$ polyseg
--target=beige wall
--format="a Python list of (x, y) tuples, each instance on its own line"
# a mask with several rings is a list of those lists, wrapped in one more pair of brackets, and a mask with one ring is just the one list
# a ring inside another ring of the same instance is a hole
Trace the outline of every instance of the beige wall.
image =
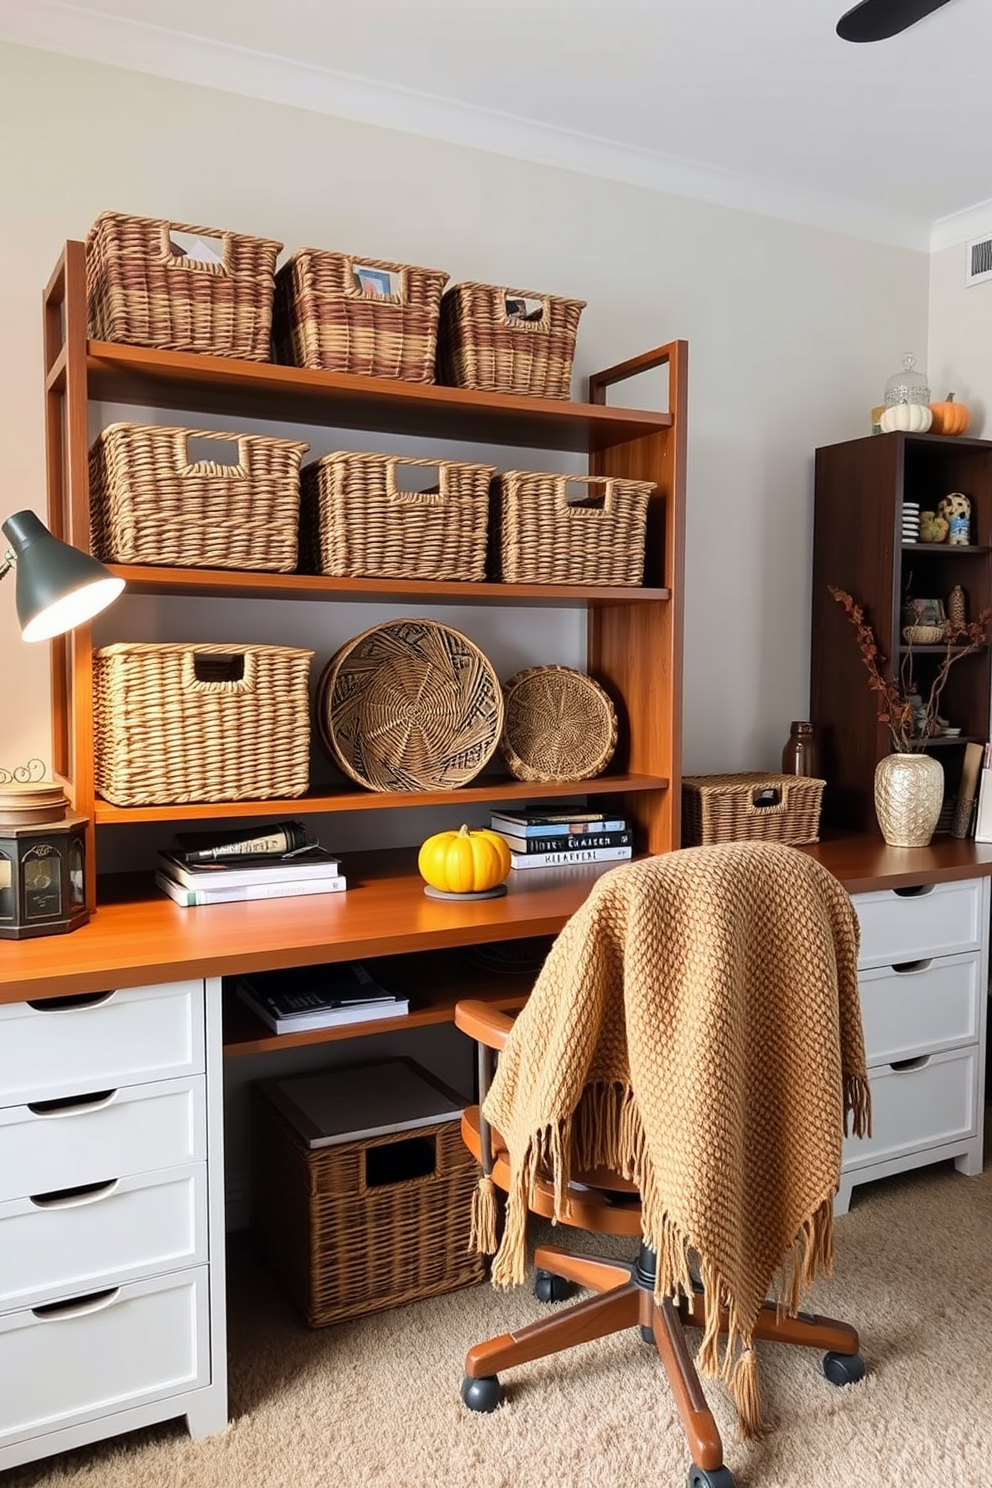
[[(775, 768), (791, 718), (806, 716), (813, 451), (816, 445), (865, 434), (869, 410), (904, 349), (926, 346), (928, 262), (925, 255), (213, 91), (0, 44), (0, 347), (0, 508), (45, 507), (39, 297), (64, 239), (83, 236), (98, 211), (111, 208), (274, 236), (290, 247), (311, 244), (446, 268), (454, 278), (480, 278), (587, 299), (578, 341), (576, 394), (582, 375), (672, 338), (690, 343), (685, 683), (685, 766), (692, 771)], [(9, 581), (0, 591), (0, 648), (6, 708), (0, 730), (0, 768), (49, 752), (45, 656), (19, 642)], [(569, 637), (548, 637), (555, 654), (530, 659), (567, 659)], [(510, 637), (503, 650), (508, 665), (518, 644)]]
[(937, 399), (954, 390), (956, 400), (969, 404), (972, 414), (968, 434), (988, 438), (992, 429), (992, 279), (966, 286), (967, 252), (966, 243), (962, 242), (933, 254), (930, 263), (930, 312), (928, 377), (933, 397)]

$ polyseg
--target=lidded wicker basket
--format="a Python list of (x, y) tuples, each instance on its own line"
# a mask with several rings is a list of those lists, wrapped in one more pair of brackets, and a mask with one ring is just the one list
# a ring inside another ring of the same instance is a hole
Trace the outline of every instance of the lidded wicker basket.
[[(300, 565), (303, 572), (345, 576), (480, 581), (485, 579), (489, 489), (495, 466), (440, 460), (417, 459), (366, 453), (334, 452), (304, 467), (301, 477)], [(398, 472), (437, 472), (436, 482), (422, 491), (399, 489)]]
[[(649, 499), (654, 483), (610, 477), (588, 477), (528, 471), (509, 471), (500, 475), (494, 483), (493, 533), (490, 547), (499, 577), (506, 583), (573, 584), (634, 587), (643, 584), (646, 526)], [(570, 488), (584, 499), (569, 500)]]
[(425, 618), (403, 618), (374, 626), (347, 642), (329, 661), (319, 679), (315, 709), (319, 737), (327, 753), (348, 777), (371, 790), (424, 792), (454, 789), (474, 779), (494, 755), (504, 720), (503, 698), (497, 674), (484, 654), (463, 633)]
[(740, 773), (682, 777), (682, 846), (690, 846), (742, 840), (773, 841), (788, 845), (817, 843), (824, 780), (783, 774)]
[(441, 293), (449, 277), (447, 272), (305, 247), (292, 254), (275, 278), (273, 342), (276, 361), (299, 367), (433, 384)]
[(445, 291), (441, 303), (438, 351), (438, 381), (449, 386), (565, 400), (570, 399), (572, 369), (579, 318), (587, 302), (475, 282), (462, 282)]
[(307, 789), (309, 778), (308, 678), (313, 651), (277, 646), (208, 644), (118, 643), (93, 652), (95, 785), (98, 793), (113, 804), (124, 806), (296, 797)]
[[(156, 219), (105, 211), (95, 220), (87, 236), (85, 250), (90, 336), (98, 340), (258, 361), (269, 361), (276, 259), (283, 245), (277, 241)], [(176, 238), (176, 233), (195, 240), (188, 252)]]
[(601, 774), (614, 754), (617, 741), (617, 716), (608, 694), (591, 677), (575, 669), (555, 664), (525, 669), (512, 676), (504, 686), (505, 723), (498, 750), (510, 773), (517, 779), (540, 782), (584, 780)]
[[(300, 464), (308, 444), (276, 438), (201, 431), (185, 428), (118, 423), (105, 428), (91, 447), (89, 459), (92, 546), (95, 556), (107, 562), (285, 572), (295, 570), (298, 550)], [(234, 464), (209, 458), (212, 444), (218, 454), (234, 451)]]

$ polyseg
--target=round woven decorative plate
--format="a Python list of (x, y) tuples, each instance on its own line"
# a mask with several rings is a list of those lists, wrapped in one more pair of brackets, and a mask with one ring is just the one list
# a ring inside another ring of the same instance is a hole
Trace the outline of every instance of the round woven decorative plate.
[(428, 619), (404, 618), (372, 627), (343, 645), (324, 668), (317, 689), (316, 716), (319, 737), (328, 754), (351, 779), (370, 789), (380, 791), (438, 791), (456, 788), (473, 780), (495, 753), (505, 713), (498, 677), (490, 662), (464, 634)]
[(500, 755), (509, 770), (517, 779), (544, 782), (588, 779), (601, 773), (612, 758), (617, 742), (617, 717), (611, 700), (599, 684), (582, 672), (563, 666), (551, 665), (527, 669), (514, 675), (504, 686), (506, 718), (499, 746)]

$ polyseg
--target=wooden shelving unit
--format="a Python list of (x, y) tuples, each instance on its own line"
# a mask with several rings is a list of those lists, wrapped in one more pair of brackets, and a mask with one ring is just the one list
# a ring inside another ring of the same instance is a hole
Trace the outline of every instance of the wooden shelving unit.
[[(573, 403), (410, 384), (88, 341), (83, 244), (68, 242), (44, 294), (49, 516), (53, 531), (84, 550), (89, 548), (88, 442), (90, 409), (94, 401), (222, 415), (228, 430), (249, 419), (502, 445), (508, 448), (584, 452), (589, 475), (626, 475), (657, 483), (649, 509), (643, 588), (343, 579), (138, 566), (116, 567), (132, 592), (180, 600), (184, 597), (226, 598), (260, 606), (273, 599), (364, 602), (372, 609), (390, 604), (567, 607), (586, 616), (587, 669), (615, 699), (622, 722), (620, 741), (608, 774), (588, 782), (536, 788), (507, 776), (487, 773), (459, 791), (389, 794), (362, 791), (349, 782), (312, 788), (303, 798), (190, 806), (114, 807), (94, 794), (91, 635), (86, 626), (53, 644), (54, 764), (76, 810), (91, 820), (87, 901), (98, 906), (95, 827), (430, 807), (584, 794), (633, 819), (638, 852), (665, 852), (679, 843), (683, 535), (685, 470), (687, 345), (676, 341), (590, 378), (588, 403)], [(478, 906), (458, 905), (430, 911), (410, 855), (382, 855), (373, 890), (360, 881), (348, 856), (349, 889), (327, 914), (317, 939), (304, 928), (314, 915), (312, 900), (303, 913), (292, 900), (250, 906), (253, 916), (272, 922), (278, 965), (555, 932), (588, 891), (588, 881), (573, 877), (549, 894), (549, 880), (515, 885), (501, 912), (477, 914)], [(608, 406), (609, 388), (654, 367), (668, 367), (669, 409), (663, 413)], [(155, 899), (147, 907), (185, 939), (194, 928), (187, 912)], [(211, 926), (238, 921), (237, 905), (206, 910)], [(287, 959), (285, 945), (296, 936), (301, 952)], [(236, 934), (216, 964), (236, 952)], [(267, 961), (265, 949), (257, 947), (253, 965)], [(396, 908), (405, 927), (396, 944)], [(198, 942), (203, 912), (193, 912)]]

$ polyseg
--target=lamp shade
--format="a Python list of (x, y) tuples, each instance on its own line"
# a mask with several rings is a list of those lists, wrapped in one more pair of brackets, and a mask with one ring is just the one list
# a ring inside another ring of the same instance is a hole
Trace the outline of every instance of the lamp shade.
[(62, 634), (87, 620), (108, 606), (123, 590), (125, 581), (114, 576), (95, 558), (53, 536), (35, 513), (26, 509), (9, 517), (1, 526), (10, 543), (16, 576), (16, 608), (24, 641), (43, 640)]

